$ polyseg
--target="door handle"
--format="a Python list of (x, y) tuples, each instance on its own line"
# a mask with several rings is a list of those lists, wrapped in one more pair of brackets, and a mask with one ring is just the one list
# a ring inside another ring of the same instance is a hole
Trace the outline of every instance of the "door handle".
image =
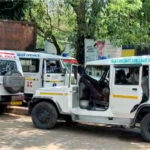
[(132, 88), (133, 91), (137, 91), (137, 88)]
[(47, 75), (47, 77), (50, 77), (50, 75)]

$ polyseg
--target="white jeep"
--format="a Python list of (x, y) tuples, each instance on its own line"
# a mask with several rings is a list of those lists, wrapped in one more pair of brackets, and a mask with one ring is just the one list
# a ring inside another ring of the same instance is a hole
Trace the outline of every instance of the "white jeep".
[(132, 57), (112, 59), (100, 60), (92, 62), (87, 63), (85, 70), (82, 74), (79, 81), (78, 78), (77, 71), (77, 67), (73, 65), (70, 74), (70, 82), (68, 86), (64, 86), (41, 88), (37, 90), (34, 96), (29, 105), (29, 110), (31, 114), (34, 125), (38, 128), (45, 129), (49, 129), (54, 127), (58, 119), (63, 119), (67, 121), (71, 121), (113, 125), (132, 127), (136, 127), (137, 124), (140, 124), (140, 128), (142, 136), (146, 141), (150, 142), (150, 79), (150, 56), (144, 56), (140, 57)]
[(0, 49), (0, 113), (3, 113), (6, 109), (8, 104), (9, 105), (21, 105), (24, 98), (23, 92), (22, 94), (21, 91), (23, 91), (24, 85), (24, 79), (22, 70), (21, 65), (19, 59), (16, 55), (15, 53), (11, 52), (1, 51)]

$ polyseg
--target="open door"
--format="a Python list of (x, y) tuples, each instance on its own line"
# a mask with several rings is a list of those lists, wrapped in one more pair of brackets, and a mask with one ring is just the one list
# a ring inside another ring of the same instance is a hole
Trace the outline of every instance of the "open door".
[(72, 95), (72, 104), (71, 108), (79, 107), (79, 88), (78, 81), (79, 83), (78, 69), (78, 65), (72, 64), (71, 67), (71, 71), (69, 75), (69, 85), (71, 89)]
[(65, 77), (65, 73), (63, 71), (60, 60), (48, 59), (49, 60), (44, 60), (44, 70), (43, 81), (43, 85), (44, 87), (59, 86), (63, 86), (64, 84)]
[(114, 66), (112, 69), (112, 83), (111, 87), (110, 106), (113, 114), (117, 116), (115, 117), (123, 116), (121, 117), (131, 116), (133, 111), (135, 110), (142, 100), (142, 94), (143, 96), (141, 83), (142, 73), (142, 66), (134, 65), (117, 65), (119, 66)]

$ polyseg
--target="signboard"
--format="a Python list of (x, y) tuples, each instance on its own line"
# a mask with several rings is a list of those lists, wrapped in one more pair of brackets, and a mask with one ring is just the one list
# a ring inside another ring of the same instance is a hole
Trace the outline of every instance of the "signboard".
[(121, 57), (122, 53), (122, 49), (121, 47), (117, 47), (113, 45), (108, 41), (104, 41), (100, 40), (95, 41), (92, 39), (85, 39), (85, 63), (89, 61), (92, 61), (100, 59), (108, 58), (112, 58)]
[(122, 48), (120, 47), (115, 46), (110, 43), (110, 41), (104, 41), (104, 42), (99, 40), (95, 42), (96, 47), (97, 47), (99, 52), (99, 56), (100, 60), (102, 57), (111, 58), (121, 57), (122, 52)]
[(92, 39), (85, 39), (84, 43), (85, 41), (85, 63), (91, 61), (98, 60), (99, 54), (98, 55), (98, 50), (96, 49), (94, 45), (95, 45), (95, 41)]

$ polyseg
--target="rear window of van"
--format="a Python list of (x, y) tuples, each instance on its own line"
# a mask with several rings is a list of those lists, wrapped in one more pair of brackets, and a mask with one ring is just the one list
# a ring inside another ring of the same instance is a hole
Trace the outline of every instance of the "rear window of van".
[(6, 74), (11, 71), (17, 70), (17, 65), (15, 61), (5, 60), (0, 60), (0, 76), (2, 76)]

